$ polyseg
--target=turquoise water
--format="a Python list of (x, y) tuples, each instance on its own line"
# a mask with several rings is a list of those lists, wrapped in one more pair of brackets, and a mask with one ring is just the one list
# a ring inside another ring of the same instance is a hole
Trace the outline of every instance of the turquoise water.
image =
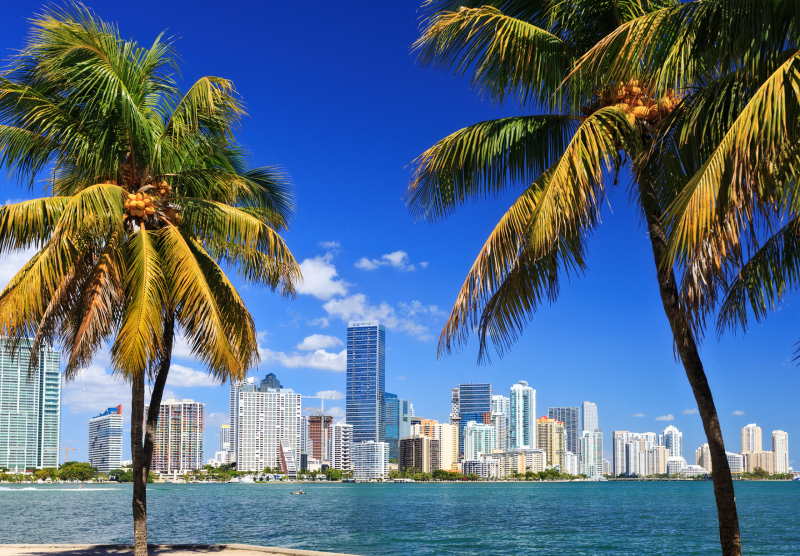
[[(708, 482), (661, 482), (657, 483), (549, 483), (403, 484), (307, 484), (307, 496), (290, 495), (297, 485), (264, 484), (246, 485), (150, 485), (148, 489), (149, 536), (152, 543), (243, 543), (370, 555), (475, 555), (524, 554), (547, 555), (706, 555), (719, 553), (712, 483)], [(0, 543), (132, 543), (131, 485), (91, 486), (63, 485), (5, 486), (0, 486)], [(800, 482), (739, 482), (736, 489), (745, 555), (776, 555), (800, 554)]]

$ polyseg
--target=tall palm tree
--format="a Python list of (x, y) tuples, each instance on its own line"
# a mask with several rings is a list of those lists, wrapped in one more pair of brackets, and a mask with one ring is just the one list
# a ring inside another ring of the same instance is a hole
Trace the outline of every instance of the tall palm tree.
[[(660, 298), (673, 334), (675, 355), (682, 363), (696, 400), (710, 448), (722, 551), (725, 556), (742, 554), (733, 485), (717, 413), (698, 350), (707, 318), (712, 317), (722, 295), (719, 327), (745, 322), (747, 303), (760, 318), (769, 304), (798, 282), (797, 225), (787, 226), (788, 233), (768, 239), (781, 217), (794, 218), (800, 79), (797, 43), (799, 13), (795, 1), (710, 0), (682, 3), (676, 0), (429, 0), (423, 4), (423, 34), (415, 45), (420, 64), (471, 76), (471, 85), (496, 104), (513, 104), (530, 114), (478, 123), (447, 136), (417, 158), (406, 199), (413, 216), (437, 223), (465, 203), (499, 195), (516, 184), (525, 187), (490, 235), (467, 276), (439, 341), (439, 356), (462, 346), (476, 328), (480, 343), (479, 360), (489, 361), (489, 341), (502, 357), (541, 304), (556, 301), (561, 276), (584, 272), (587, 238), (598, 223), (601, 202), (621, 176), (629, 182), (630, 201), (649, 231)], [(761, 282), (768, 282), (769, 295), (759, 295)], [(758, 249), (765, 237), (773, 250)], [(783, 271), (770, 267), (780, 258)]]
[[(38, 176), (45, 176), (50, 196), (0, 208), (0, 254), (33, 247), (38, 251), (0, 294), (0, 333), (14, 338), (35, 337), (35, 345), (58, 342), (66, 354), (65, 380), (73, 379), (103, 345), (110, 344), (113, 371), (132, 387), (131, 442), (134, 480), (133, 509), (136, 556), (147, 555), (146, 489), (159, 407), (169, 371), (175, 332), (179, 329), (191, 345), (192, 352), (219, 381), (241, 379), (258, 358), (254, 321), (224, 269), (233, 266), (242, 280), (294, 295), (294, 284), (301, 278), (299, 267), (278, 232), (287, 227), (294, 208), (289, 177), (276, 167), (248, 168), (245, 154), (232, 134), (245, 111), (230, 81), (216, 77), (202, 77), (183, 95), (172, 75), (177, 69), (174, 46), (159, 36), (148, 49), (122, 39), (116, 27), (101, 20), (77, 3), (64, 10), (54, 9), (34, 18), (28, 42), (0, 78), (0, 165), (31, 186)], [(146, 380), (153, 382), (149, 413), (144, 415)]]

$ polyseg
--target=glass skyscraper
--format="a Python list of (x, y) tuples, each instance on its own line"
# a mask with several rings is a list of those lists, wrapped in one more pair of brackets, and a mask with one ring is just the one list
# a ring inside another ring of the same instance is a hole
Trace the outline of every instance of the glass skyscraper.
[(399, 445), (399, 402), (397, 394), (385, 393), (384, 424), (384, 432), (385, 442), (389, 444), (389, 459), (394, 462), (398, 461), (399, 455), (398, 449)]
[(472, 383), (468, 384), (460, 384), (458, 388), (459, 410), (459, 451), (462, 456), (464, 453), (464, 430), (468, 422), (473, 421), (479, 424), (491, 424), (492, 396), (492, 389), (491, 384), (485, 383)]
[(15, 472), (21, 472), (28, 468), (58, 467), (59, 454), (61, 394), (60, 354), (48, 346), (38, 351), (36, 364), (29, 369), (29, 358), (33, 340), (28, 339), (20, 340), (15, 351), (10, 351), (11, 340), (0, 338), (0, 466)]
[(385, 438), (384, 411), (385, 407), (385, 328), (376, 321), (366, 322), (352, 322), (348, 323), (347, 336), (346, 416), (346, 422), (353, 425), (353, 445), (368, 441), (383, 442)]
[(580, 454), (582, 432), (580, 420), (580, 407), (550, 407), (548, 410), (548, 418), (563, 422), (565, 431), (565, 450), (574, 454)]

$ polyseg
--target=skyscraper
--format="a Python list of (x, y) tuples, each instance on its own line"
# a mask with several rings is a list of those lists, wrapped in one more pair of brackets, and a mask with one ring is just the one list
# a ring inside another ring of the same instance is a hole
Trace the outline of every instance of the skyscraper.
[[(182, 473), (203, 468), (204, 446), (204, 404), (190, 399), (179, 400), (174, 398), (161, 401), (155, 436), (151, 469), (156, 472), (168, 474)], [(146, 406), (144, 412), (146, 417), (150, 406)]]
[(457, 469), (458, 459), (458, 428), (447, 423), (439, 423), (434, 420), (422, 420), (421, 424), (412, 426), (412, 436), (421, 435), (435, 439), (440, 441), (439, 445), (441, 464), (441, 468), (447, 470), (452, 470)]
[(665, 428), (662, 434), (659, 438), (659, 444), (666, 447), (670, 452), (670, 457), (682, 457), (682, 434), (674, 425), (670, 425)]
[(411, 436), (411, 423), (413, 416), (413, 404), (408, 399), (398, 399), (398, 433), (400, 439)]
[(312, 446), (311, 452), (313, 459), (321, 461), (329, 461), (329, 456), (328, 451), (330, 436), (330, 429), (333, 419), (331, 415), (312, 415), (308, 417), (309, 429), (309, 435)]
[(697, 465), (705, 469), (708, 473), (712, 473), (712, 464), (710, 456), (710, 450), (709, 445), (706, 443), (699, 447), (696, 451), (696, 465)]
[(430, 473), (435, 470), (441, 469), (441, 462), (440, 441), (427, 436), (420, 435), (401, 439), (398, 466), (399, 470), (416, 469), (423, 473)]
[(350, 322), (347, 331), (346, 419), (347, 423), (353, 425), (353, 443), (358, 444), (365, 441), (383, 442), (385, 431), (383, 420), (384, 416), (385, 394), (385, 328), (376, 321), (369, 322)]
[(352, 440), (353, 426), (345, 423), (336, 423), (330, 427), (330, 465), (335, 469), (347, 471), (352, 470)]
[(353, 477), (358, 480), (370, 480), (383, 479), (388, 477), (389, 469), (389, 446), (384, 442), (373, 442), (372, 440), (353, 444), (352, 449), (352, 455)]
[(599, 428), (598, 413), (596, 403), (586, 401), (582, 403), (581, 420), (581, 425), (580, 427), (582, 432), (593, 432)]
[(459, 423), (460, 419), (459, 388), (451, 388), (451, 403), (450, 424), (455, 426), (460, 431)]
[(384, 440), (389, 446), (389, 455), (390, 461), (398, 462), (398, 449), (400, 436), (399, 429), (399, 401), (396, 394), (387, 393), (385, 393), (384, 416)]
[(508, 444), (508, 433), (510, 409), (510, 398), (500, 395), (492, 395), (492, 407), (491, 415), (492, 423), (495, 427), (497, 431), (497, 449), (506, 451)]
[(479, 423), (474, 421), (470, 421), (465, 424), (464, 431), (464, 460), (474, 460), (484, 455), (490, 456), (493, 450), (497, 448), (496, 431), (492, 425)]
[(511, 387), (509, 409), (509, 438), (508, 445), (509, 449), (537, 448), (536, 405), (536, 391), (528, 385), (527, 381), (521, 381)]
[(14, 351), (10, 351), (12, 340), (0, 339), (0, 466), (15, 472), (23, 472), (27, 468), (58, 467), (59, 455), (61, 396), (60, 353), (45, 346), (38, 352), (36, 364), (29, 369), (30, 350), (33, 346), (33, 340), (25, 339), (20, 341)]
[(554, 419), (563, 423), (565, 431), (565, 443), (566, 451), (576, 454), (580, 454), (582, 432), (580, 414), (580, 407), (550, 407), (548, 410), (548, 417)]
[(480, 424), (491, 424), (491, 412), (492, 390), (491, 384), (485, 383), (472, 383), (468, 384), (460, 384), (458, 388), (459, 422), (459, 450), (462, 455), (464, 452), (464, 430), (468, 422), (474, 421)]
[(788, 473), (789, 467), (788, 444), (788, 434), (781, 430), (772, 431), (772, 450), (774, 454), (775, 473), (782, 474)]
[(745, 426), (741, 431), (741, 443), (742, 447), (741, 452), (743, 454), (753, 452), (762, 452), (762, 432), (760, 427), (759, 427), (754, 423)]
[(282, 386), (276, 375), (273, 373), (268, 373), (264, 379), (261, 382), (260, 390), (264, 391), (268, 389), (282, 389)]
[(592, 432), (584, 431), (581, 440), (580, 459), (581, 473), (589, 477), (600, 477), (603, 473), (603, 436), (599, 429)]
[(231, 448), (231, 429), (230, 424), (223, 424), (220, 428), (220, 432), (219, 451), (223, 451), (228, 452), (232, 451)]
[(564, 470), (565, 463), (564, 456), (565, 452), (564, 445), (564, 428), (563, 423), (544, 416), (537, 420), (537, 430), (536, 435), (537, 445), (536, 447), (545, 451), (548, 464), (559, 467), (559, 469)]
[(103, 473), (107, 473), (114, 469), (119, 469), (121, 465), (123, 427), (122, 405), (108, 409), (103, 413), (89, 420), (88, 445), (88, 455), (89, 463)]
[(294, 462), (299, 461), (301, 430), (300, 422), (301, 412), (301, 395), (290, 389), (277, 389), (256, 387), (254, 382), (248, 382), (240, 388), (238, 405), (239, 409), (237, 471), (262, 471), (265, 467), (280, 468), (288, 455), (283, 454), (282, 440), (288, 441), (289, 449), (294, 451)]

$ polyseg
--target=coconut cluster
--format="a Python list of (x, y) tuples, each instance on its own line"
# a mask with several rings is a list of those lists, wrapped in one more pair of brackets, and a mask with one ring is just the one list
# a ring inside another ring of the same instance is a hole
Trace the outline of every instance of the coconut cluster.
[(656, 98), (645, 84), (641, 84), (636, 80), (630, 80), (595, 93), (595, 101), (592, 107), (583, 106), (581, 110), (587, 117), (599, 109), (611, 106), (616, 106), (623, 109), (635, 119), (648, 124), (644, 126), (645, 134), (649, 135), (657, 121), (667, 116), (677, 105), (679, 100), (672, 90), (668, 90), (664, 96), (659, 99)]
[(171, 187), (166, 181), (162, 181), (154, 185), (154, 193), (163, 199), (169, 197), (171, 193)]
[(127, 198), (124, 205), (126, 210), (130, 215), (142, 218), (155, 214), (156, 210), (153, 196), (147, 193), (137, 193), (135, 194), (127, 194)]

